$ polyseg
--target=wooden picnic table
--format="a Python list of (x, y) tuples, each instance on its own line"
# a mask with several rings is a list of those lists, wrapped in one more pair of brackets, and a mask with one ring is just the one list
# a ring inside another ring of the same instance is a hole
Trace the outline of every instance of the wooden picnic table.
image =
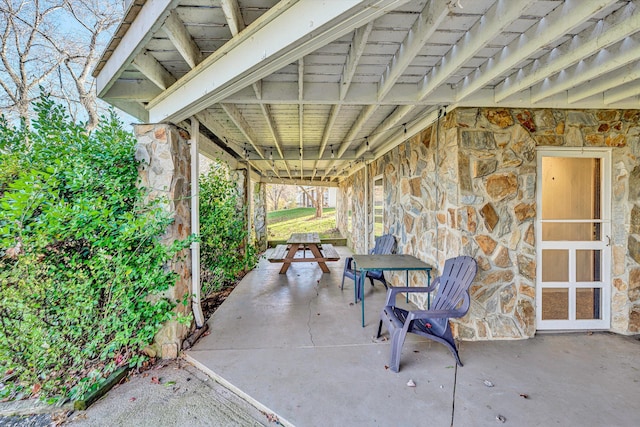
[[(329, 273), (330, 271), (326, 264), (327, 261), (338, 261), (340, 258), (332, 244), (322, 244), (317, 232), (310, 233), (292, 233), (290, 237), (287, 241), (287, 245), (278, 245), (267, 259), (271, 262), (282, 262), (283, 264), (280, 270), (280, 274), (285, 274), (289, 268), (292, 262), (317, 262), (324, 273)], [(303, 257), (296, 257), (297, 251), (303, 249)], [(307, 248), (311, 251), (312, 257), (306, 257)]]

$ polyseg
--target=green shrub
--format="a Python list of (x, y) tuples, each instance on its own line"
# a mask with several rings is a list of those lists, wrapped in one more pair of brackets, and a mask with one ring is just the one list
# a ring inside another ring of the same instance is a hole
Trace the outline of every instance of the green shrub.
[(226, 168), (218, 163), (209, 173), (200, 177), (200, 221), (201, 243), (201, 265), (210, 273), (203, 275), (202, 293), (206, 296), (210, 292), (231, 284), (248, 269), (253, 268), (257, 262), (257, 252), (255, 246), (247, 243), (248, 239), (248, 227), (245, 217), (245, 208), (243, 202), (239, 201), (235, 183), (229, 179)]
[(174, 317), (175, 303), (159, 295), (175, 283), (175, 275), (166, 270), (166, 264), (186, 242), (167, 249), (158, 241), (171, 220), (155, 205), (144, 204), (144, 192), (137, 187), (138, 165), (134, 157), (135, 137), (123, 130), (114, 113), (102, 118), (99, 128), (89, 135), (81, 125), (71, 122), (64, 109), (47, 98), (35, 105), (36, 116), (29, 130), (22, 125), (13, 127), (0, 120), (0, 377), (12, 378), (0, 386), (0, 398), (18, 398), (29, 395), (77, 397), (94, 388), (120, 365), (140, 365), (145, 359), (140, 350), (151, 342), (162, 323)]

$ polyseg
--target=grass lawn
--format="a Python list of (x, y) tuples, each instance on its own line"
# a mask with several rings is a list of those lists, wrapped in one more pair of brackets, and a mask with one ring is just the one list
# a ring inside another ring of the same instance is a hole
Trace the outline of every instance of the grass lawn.
[(335, 212), (335, 208), (327, 208), (323, 209), (323, 217), (319, 219), (314, 219), (315, 208), (296, 208), (267, 212), (268, 236), (268, 240), (286, 240), (294, 232), (318, 232), (321, 238), (340, 238), (342, 237), (336, 227)]

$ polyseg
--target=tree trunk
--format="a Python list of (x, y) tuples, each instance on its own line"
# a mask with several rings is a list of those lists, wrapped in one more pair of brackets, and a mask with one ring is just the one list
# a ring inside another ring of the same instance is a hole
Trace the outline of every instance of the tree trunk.
[(316, 213), (315, 218), (320, 219), (318, 218), (322, 218), (323, 214), (324, 194), (323, 188), (319, 187), (316, 187), (316, 199), (315, 203)]

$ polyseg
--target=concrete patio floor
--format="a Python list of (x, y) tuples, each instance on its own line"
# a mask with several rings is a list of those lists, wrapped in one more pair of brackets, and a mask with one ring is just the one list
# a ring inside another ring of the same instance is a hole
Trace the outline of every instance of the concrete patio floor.
[[(344, 257), (350, 254), (348, 248), (338, 247), (342, 261), (328, 263), (332, 273), (323, 275), (316, 263), (294, 263), (285, 275), (278, 274), (281, 265), (261, 260), (257, 268), (248, 274), (209, 320), (210, 333), (186, 353), (186, 358), (217, 380), (260, 408), (277, 414), (283, 425), (308, 426), (491, 426), (495, 425), (528, 426), (636, 426), (640, 424), (640, 341), (636, 338), (604, 333), (543, 334), (529, 340), (515, 341), (466, 342), (460, 343), (460, 355), (465, 367), (457, 368), (453, 358), (444, 346), (411, 335), (404, 346), (399, 374), (386, 369), (390, 353), (389, 342), (375, 340), (379, 313), (385, 297), (384, 287), (376, 281), (376, 287), (365, 286), (366, 327), (360, 325), (360, 304), (353, 304), (353, 281), (346, 281), (344, 291), (340, 290)], [(417, 387), (406, 386), (411, 378)]]

